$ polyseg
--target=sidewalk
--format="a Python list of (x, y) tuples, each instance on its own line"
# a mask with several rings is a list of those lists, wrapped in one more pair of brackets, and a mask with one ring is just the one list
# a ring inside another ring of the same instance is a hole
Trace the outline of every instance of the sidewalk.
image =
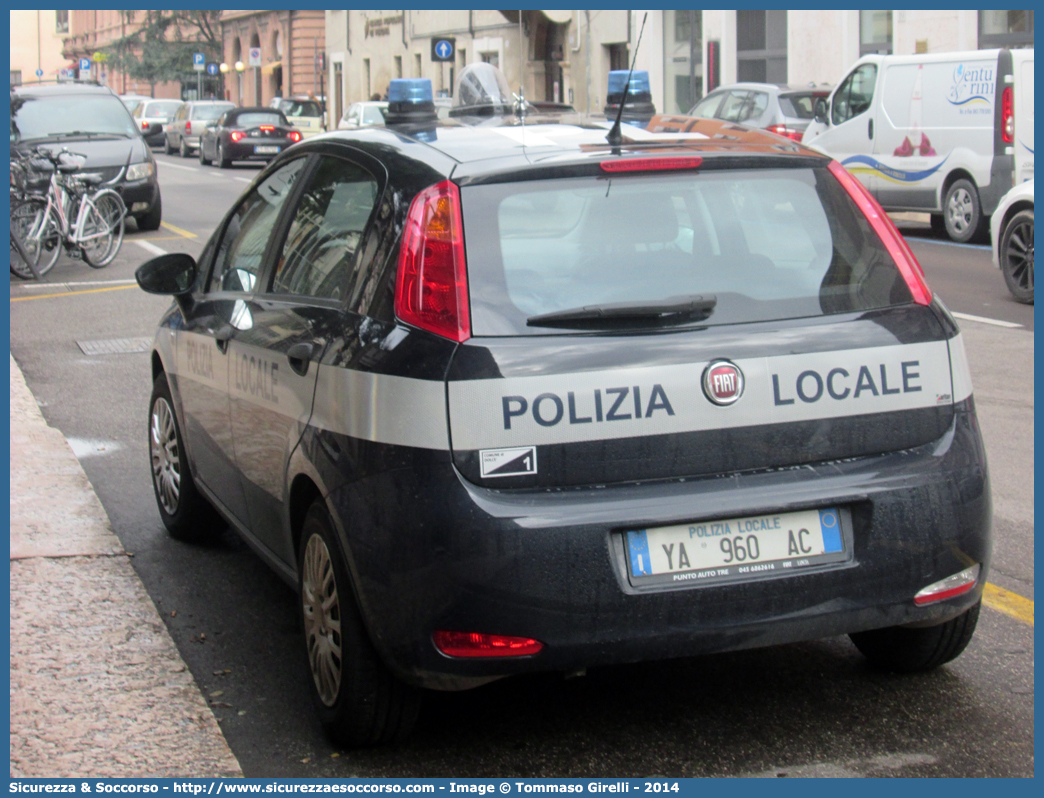
[(11, 619), (10, 644), (10, 777), (169, 777), (242, 776), (240, 767), (115, 534), (92, 487), (61, 432), (47, 425), (16, 363), (11, 356), (10, 567)]

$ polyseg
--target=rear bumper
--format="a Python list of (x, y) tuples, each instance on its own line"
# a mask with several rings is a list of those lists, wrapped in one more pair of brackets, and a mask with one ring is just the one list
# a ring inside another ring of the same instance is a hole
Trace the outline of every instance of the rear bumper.
[[(703, 479), (563, 491), (493, 491), (469, 484), (447, 463), (401, 468), (357, 481), (330, 494), (368, 628), (385, 661), (404, 679), (431, 688), (460, 689), (509, 674), (678, 657), (779, 644), (907, 623), (945, 621), (978, 601), (991, 557), (991, 501), (985, 457), (971, 399), (956, 414), (952, 428), (932, 444), (892, 454), (798, 468)], [(852, 512), (854, 560), (849, 564), (750, 582), (719, 585), (685, 583), (665, 589), (639, 590), (630, 585), (618, 535), (623, 530), (685, 521), (839, 505)], [(517, 659), (450, 659), (436, 651), (430, 636), (437, 628), (533, 637), (546, 645), (537, 656)], [(925, 607), (915, 607), (911, 597), (925, 586), (978, 562), (984, 569), (973, 593)]]
[[(252, 160), (257, 161), (270, 161), (291, 145), (283, 140), (276, 142), (267, 141), (262, 139), (246, 139), (237, 143), (228, 142), (225, 147), (225, 151), (229, 160), (242, 161)], [(279, 147), (278, 151), (273, 153), (258, 153), (254, 151), (256, 146), (267, 147)]]

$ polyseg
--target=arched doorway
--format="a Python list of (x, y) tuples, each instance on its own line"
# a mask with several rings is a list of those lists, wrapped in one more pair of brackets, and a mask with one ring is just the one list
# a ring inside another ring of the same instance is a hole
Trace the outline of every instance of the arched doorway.
[[(263, 105), (262, 98), (262, 79), (260, 66), (253, 66), (252, 68), (254, 93), (253, 96), (253, 105), (258, 106)], [(250, 45), (251, 48), (260, 48), (261, 46), (259, 34), (255, 31), (251, 36)]]
[(269, 88), (272, 96), (285, 96), (285, 92), (283, 84), (283, 71), (282, 67), (283, 47), (282, 33), (279, 27), (276, 27), (271, 36), (271, 52), (275, 60), (270, 64), (269, 81)]

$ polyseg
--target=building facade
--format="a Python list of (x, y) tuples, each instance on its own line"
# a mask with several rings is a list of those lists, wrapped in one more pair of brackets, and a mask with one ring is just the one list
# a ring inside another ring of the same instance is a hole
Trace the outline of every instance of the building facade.
[[(429, 77), (436, 93), (451, 97), (455, 77), (465, 65), (483, 60), (495, 63), (505, 74), (512, 89), (522, 84), (528, 99), (569, 103), (579, 111), (598, 112), (604, 105), (609, 70), (629, 68), (646, 12), (619, 10), (540, 11), (339, 10), (326, 12), (329, 108), (339, 118), (349, 103), (385, 94), (390, 80), (397, 77)], [(925, 10), (917, 11), (649, 10), (634, 67), (649, 71), (653, 100), (660, 112), (683, 113), (715, 86), (747, 79), (792, 84), (837, 84), (860, 55), (870, 52), (907, 53), (1033, 46), (1034, 11)], [(434, 60), (432, 43), (443, 38), (456, 44), (452, 62)]]
[(69, 10), (10, 10), (10, 40), (11, 86), (43, 80), (55, 80), (68, 64), (62, 55), (63, 39), (69, 32)]
[(240, 105), (266, 105), (275, 97), (313, 94), (317, 97), (326, 93), (324, 65), (326, 55), (325, 14), (320, 10), (278, 10), (274, 11), (223, 11), (221, 17), (226, 97)]

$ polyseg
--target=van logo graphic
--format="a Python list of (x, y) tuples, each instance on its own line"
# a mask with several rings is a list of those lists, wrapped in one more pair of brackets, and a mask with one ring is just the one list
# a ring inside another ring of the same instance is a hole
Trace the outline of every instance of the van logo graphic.
[(994, 96), (996, 79), (993, 67), (989, 65), (969, 67), (960, 62), (955, 68), (953, 74), (953, 84), (950, 89), (947, 98), (948, 102), (956, 106), (991, 104)]
[(744, 387), (744, 379), (743, 374), (739, 368), (729, 361), (719, 360), (708, 365), (703, 374), (702, 385), (705, 394), (712, 403), (723, 406), (732, 404), (738, 400), (742, 394)]

